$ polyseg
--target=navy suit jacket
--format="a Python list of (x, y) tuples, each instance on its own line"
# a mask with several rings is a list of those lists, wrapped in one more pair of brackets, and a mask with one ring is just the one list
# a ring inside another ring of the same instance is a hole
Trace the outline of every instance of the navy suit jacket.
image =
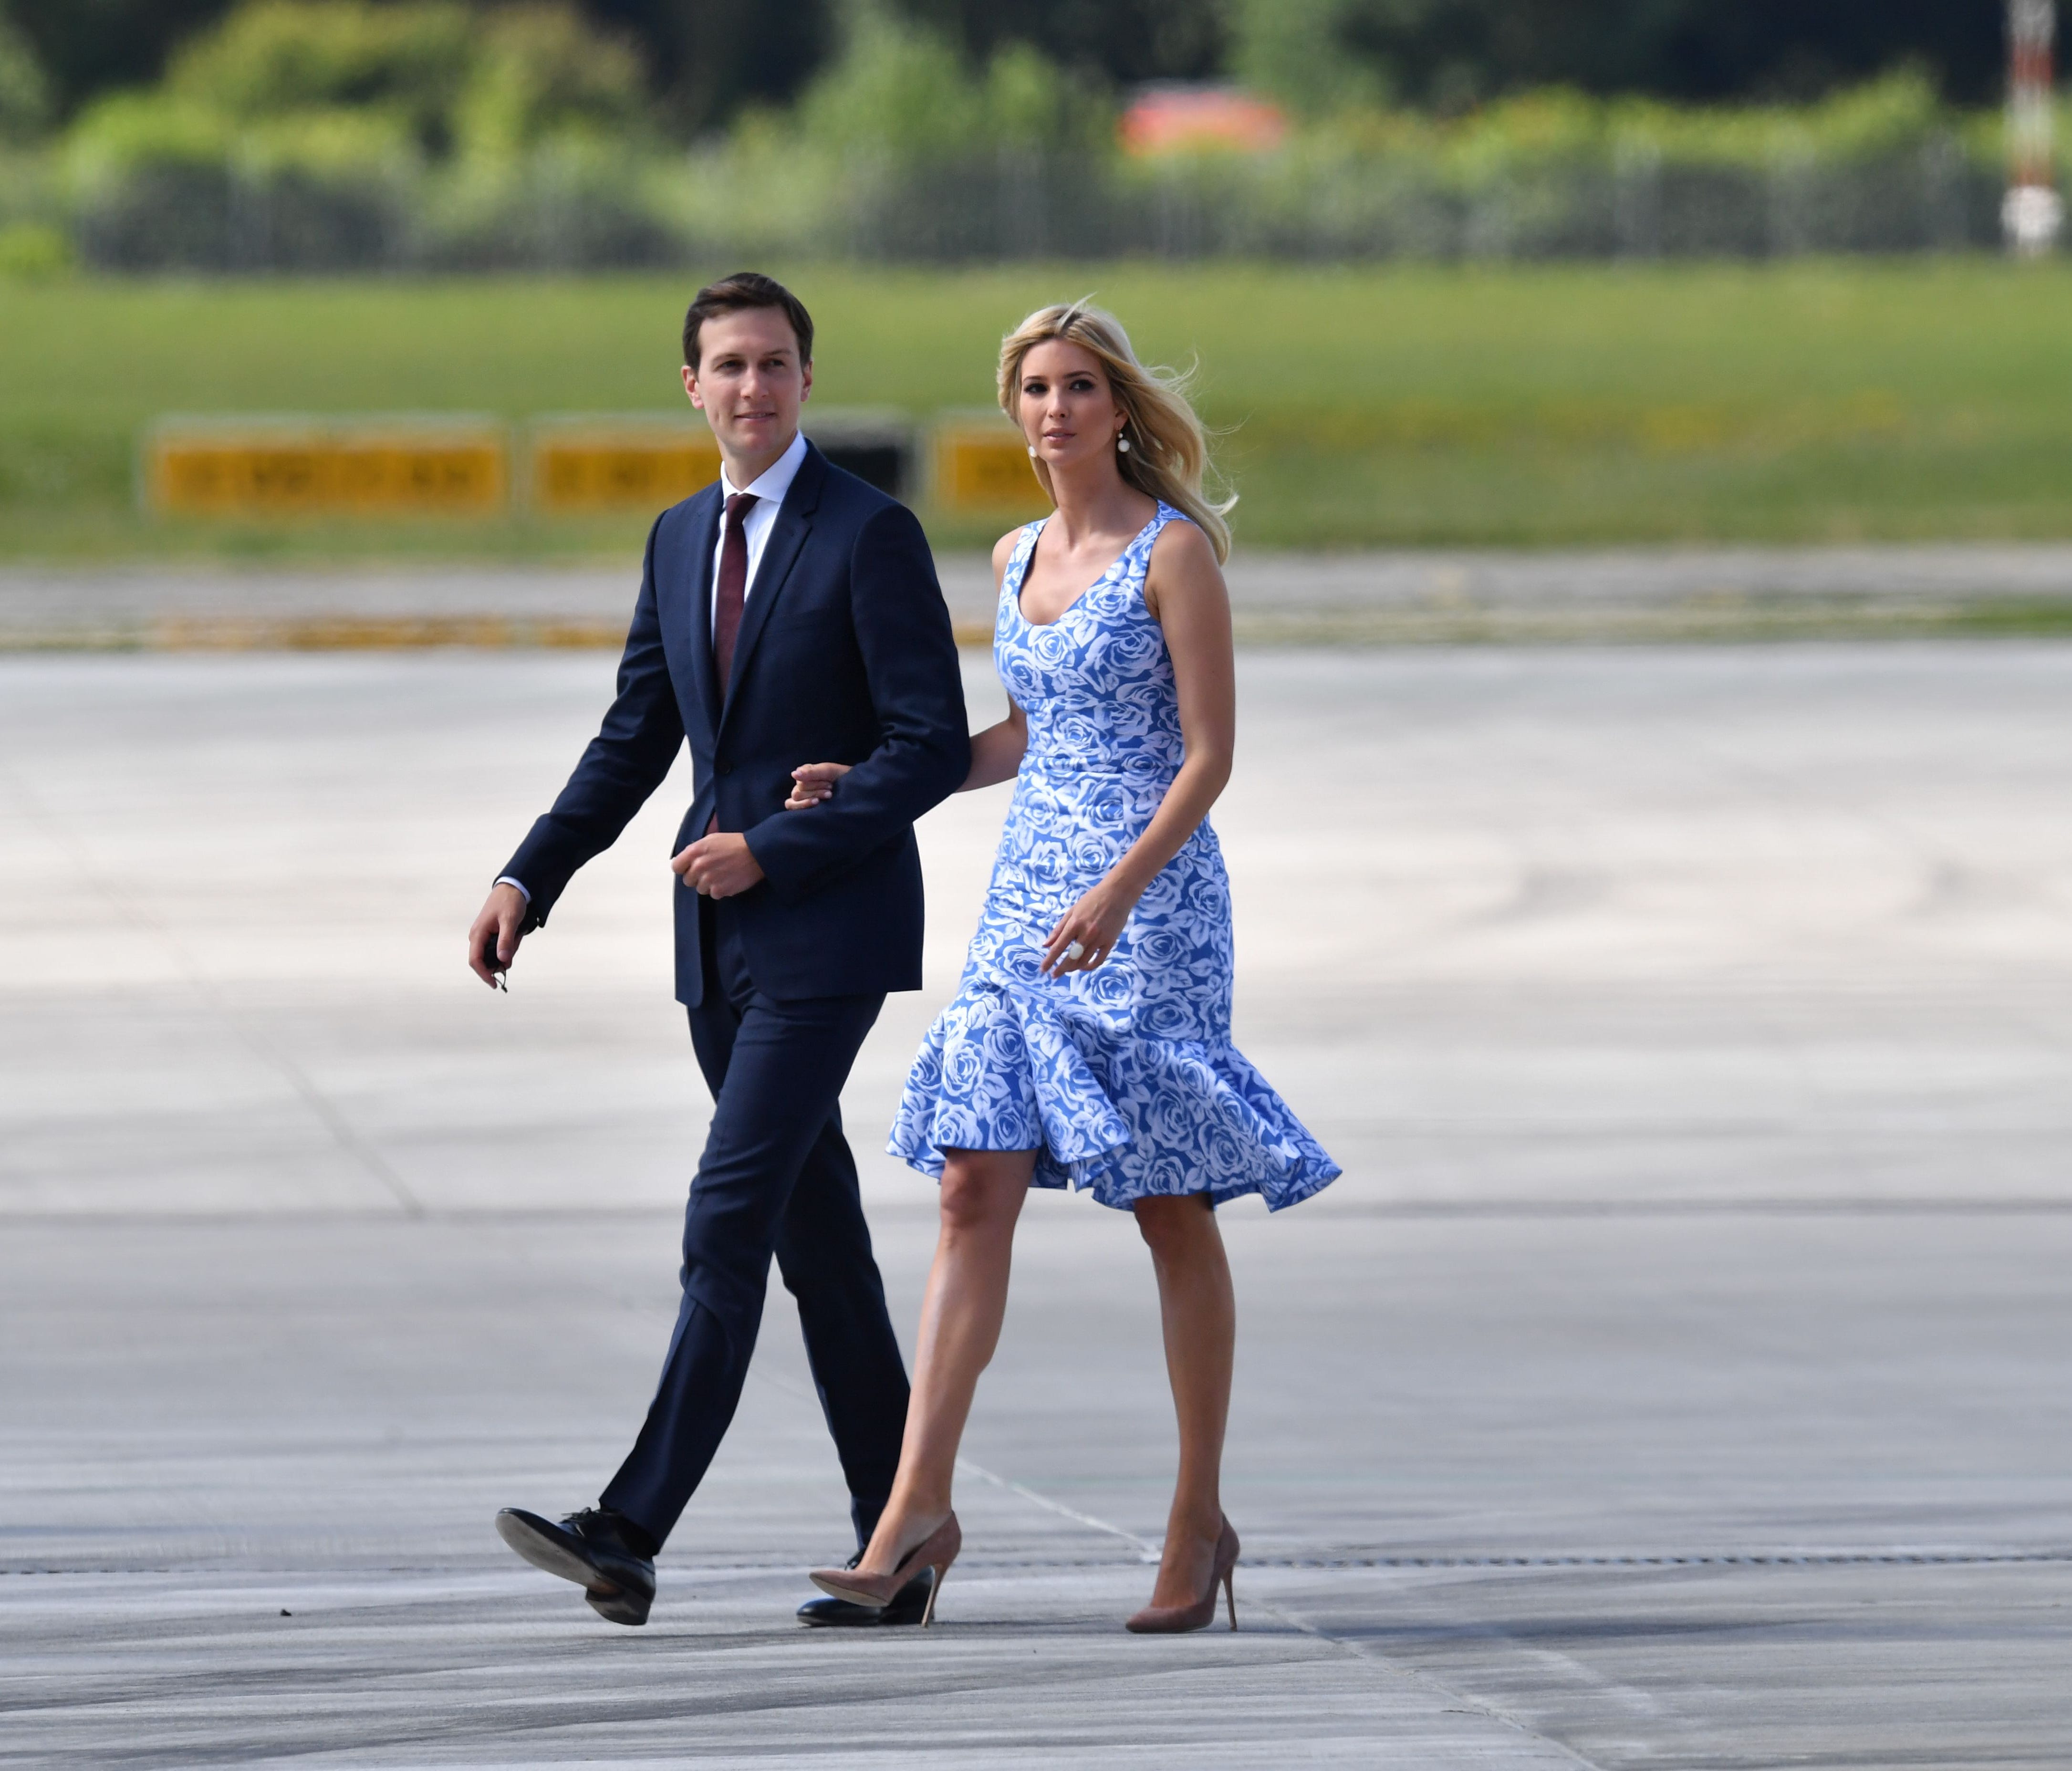
[[(924, 535), (911, 511), (825, 459), (810, 445), (770, 532), (746, 599), (726, 693), (716, 683), (711, 629), (712, 569), (722, 500), (717, 483), (663, 513), (653, 526), (614, 702), (564, 789), (503, 870), (531, 893), (525, 928), (541, 927), (576, 869), (610, 844), (666, 775), (686, 738), (694, 761), (694, 798), (677, 833), (678, 849), (703, 832), (716, 813), (721, 830), (742, 833), (767, 878), (735, 900), (750, 975), (757, 989), (779, 999), (906, 991), (920, 987), (923, 886), (913, 821), (961, 785), (969, 767), (968, 730), (955, 640)], [(675, 885), (676, 998), (696, 1007), (704, 990), (698, 923), (709, 902)], [(795, 766), (821, 760), (852, 764), (831, 799), (806, 812), (783, 811)]]

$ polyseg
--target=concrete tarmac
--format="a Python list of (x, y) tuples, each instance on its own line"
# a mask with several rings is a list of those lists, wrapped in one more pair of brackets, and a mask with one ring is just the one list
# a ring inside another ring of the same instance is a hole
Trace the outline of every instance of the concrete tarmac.
[[(2072, 1442), (2066, 1417), (2072, 1030), (2072, 647), (2030, 644), (1246, 654), (1239, 774), (1217, 815), (1238, 894), (1240, 1041), (1346, 1167), (1343, 1181), (1289, 1214), (1226, 1210), (1243, 1326), (1226, 1503), (1245, 1541), (1238, 1633), (1133, 1639), (1118, 1621), (1147, 1595), (1173, 1456), (1149, 1269), (1128, 1222), (1082, 1198), (1037, 1195), (1024, 1219), (1008, 1333), (973, 1416), (960, 1503), (968, 1542), (931, 1633), (808, 1633), (790, 1621), (805, 1567), (845, 1549), (841, 1485), (780, 1289), (728, 1445), (664, 1555), (654, 1621), (619, 1631), (501, 1548), (487, 1523), (499, 1504), (558, 1510), (590, 1498), (638, 1420), (673, 1310), (673, 1222), (706, 1108), (667, 983), (667, 850), (684, 794), (673, 780), (523, 951), (504, 998), (462, 971), (461, 935), (487, 881), (594, 725), (612, 660), (589, 654), (14, 658), (0, 673), (0, 1764), (430, 1765), (2049, 1765), (2065, 1762)], [(890, 1002), (845, 1101), (901, 1333), (910, 1331), (932, 1237), (932, 1186), (875, 1153), (905, 1062), (953, 980), (1005, 801), (956, 799), (923, 826), (932, 895), (927, 989)], [(997, 696), (973, 659), (974, 715)]]
[[(1983, 631), (2063, 634), (2072, 623), (2072, 544), (2035, 542), (1786, 546), (1691, 546), (1555, 550), (1425, 549), (1318, 554), (1239, 549), (1227, 566), (1235, 626), (1240, 642), (1305, 644), (1932, 635)], [(0, 650), (613, 645), (622, 642), (639, 577), (627, 568), (408, 564), (339, 571), (254, 565), (236, 569), (156, 562), (97, 567), (0, 567)], [(987, 556), (946, 553), (936, 562), (952, 620), (965, 643), (986, 644), (994, 626), (997, 586)]]

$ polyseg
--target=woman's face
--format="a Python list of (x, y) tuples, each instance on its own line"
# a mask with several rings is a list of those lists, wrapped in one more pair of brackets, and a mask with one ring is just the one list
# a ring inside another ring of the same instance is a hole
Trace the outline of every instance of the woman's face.
[(1036, 345), (1024, 355), (1020, 367), (1018, 417), (1026, 438), (1041, 459), (1053, 468), (1065, 467), (1100, 454), (1112, 458), (1124, 421), (1100, 360), (1080, 345), (1055, 339)]

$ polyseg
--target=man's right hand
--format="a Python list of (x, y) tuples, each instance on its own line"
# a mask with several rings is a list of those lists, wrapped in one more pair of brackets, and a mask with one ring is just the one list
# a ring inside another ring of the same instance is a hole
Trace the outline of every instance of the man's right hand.
[(490, 987), (496, 988), (498, 972), (508, 967), (515, 957), (523, 937), (521, 927), (528, 902), (524, 895), (512, 885), (499, 883), (492, 890), (470, 930), (468, 938), (468, 962), (471, 968)]

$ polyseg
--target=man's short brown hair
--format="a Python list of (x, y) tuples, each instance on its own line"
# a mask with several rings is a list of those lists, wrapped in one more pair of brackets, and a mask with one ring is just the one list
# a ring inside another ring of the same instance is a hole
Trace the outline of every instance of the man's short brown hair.
[(802, 366), (812, 362), (813, 322), (802, 302), (788, 289), (771, 277), (754, 272), (739, 272), (726, 276), (700, 290), (686, 312), (683, 331), (684, 362), (694, 371), (699, 367), (699, 332), (705, 320), (719, 314), (754, 309), (779, 309), (785, 314), (795, 333)]

